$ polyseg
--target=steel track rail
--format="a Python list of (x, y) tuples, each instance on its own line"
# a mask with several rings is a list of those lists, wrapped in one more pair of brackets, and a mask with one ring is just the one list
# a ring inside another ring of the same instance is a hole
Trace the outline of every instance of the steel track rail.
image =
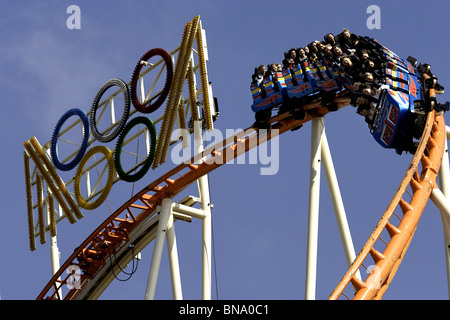
[[(397, 270), (412, 239), (422, 213), (433, 189), (436, 185), (436, 180), (445, 146), (446, 132), (443, 115), (435, 116), (434, 110), (428, 114), (425, 128), (415, 154), (393, 198), (379, 222), (353, 263), (329, 297), (330, 300), (335, 300), (344, 296), (350, 299), (350, 295), (344, 292), (350, 282), (354, 285), (354, 300), (377, 300), (382, 298)], [(370, 254), (373, 268), (365, 280), (358, 280), (355, 276), (357, 271), (362, 267), (367, 268), (364, 263)], [(381, 236), (383, 232), (388, 234), (389, 241), (382, 240)], [(382, 253), (376, 246), (384, 247)], [(406, 190), (409, 186), (412, 190), (412, 194)], [(402, 217), (395, 213), (401, 210)], [(379, 243), (384, 241), (384, 245)], [(395, 215), (397, 218), (392, 219)], [(419, 174), (420, 167), (422, 168)]]
[[(272, 130), (261, 136), (259, 131), (250, 127), (206, 149), (202, 153), (195, 156), (186, 163), (179, 165), (148, 185), (126, 202), (100, 225), (73, 253), (50, 280), (36, 299), (77, 299), (85, 296), (85, 290), (96, 287), (106, 287), (101, 283), (94, 283), (103, 281), (107, 283), (112, 279), (99, 275), (107, 273), (110, 259), (114, 255), (124, 255), (132, 242), (132, 235), (137, 236), (136, 230), (156, 214), (161, 203), (164, 198), (172, 198), (190, 185), (202, 176), (211, 172), (231, 160), (248, 151), (252, 148), (271, 139), (276, 134), (282, 134), (309, 121), (314, 117), (323, 116), (329, 112), (327, 108), (323, 107), (320, 100), (304, 106), (309, 110), (305, 119), (296, 120), (287, 112), (273, 117), (269, 120)], [(350, 98), (345, 92), (333, 99), (340, 109), (350, 104)], [(75, 275), (81, 279), (77, 285), (73, 285), (74, 275), (69, 271), (75, 266), (79, 267), (82, 273)], [(151, 232), (152, 225), (147, 228), (142, 228), (142, 233)]]

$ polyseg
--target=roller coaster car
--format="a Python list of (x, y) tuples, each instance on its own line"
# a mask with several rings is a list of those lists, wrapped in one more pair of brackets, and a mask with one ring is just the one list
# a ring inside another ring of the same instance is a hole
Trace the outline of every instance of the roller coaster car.
[(271, 110), (275, 107), (280, 106), (286, 98), (286, 84), (282, 72), (276, 72), (273, 76), (269, 75), (265, 76), (263, 80), (259, 84), (254, 81), (251, 85), (251, 89), (253, 100), (252, 110), (255, 112), (255, 120), (256, 118), (255, 126), (259, 128), (268, 128), (267, 121), (271, 116)]
[(253, 100), (252, 110), (256, 112), (279, 105), (283, 102), (286, 95), (286, 85), (284, 77), (282, 72), (278, 72), (273, 76), (268, 75), (264, 78), (260, 84), (254, 83), (251, 84), (251, 89)]
[[(386, 89), (382, 91), (377, 108), (377, 114), (374, 123), (372, 135), (379, 144), (385, 148), (394, 148), (399, 155), (404, 151), (408, 151), (414, 153), (415, 145), (412, 138), (417, 138), (417, 133), (421, 131), (419, 127), (409, 125), (415, 123), (420, 125), (423, 120), (423, 115), (414, 114), (414, 103), (410, 109), (410, 100), (408, 95), (403, 92), (390, 89)], [(416, 128), (415, 133), (410, 129)]]
[(323, 62), (317, 59), (312, 64), (312, 61), (309, 65), (318, 87), (320, 91), (327, 92), (335, 92), (341, 88), (338, 82), (330, 72)]
[(394, 148), (399, 155), (404, 151), (415, 153), (416, 145), (413, 139), (420, 139), (426, 116), (426, 110), (422, 107), (423, 98), (421, 80), (421, 76), (409, 61), (404, 60), (400, 58), (391, 51), (384, 47), (383, 51), (387, 61), (385, 69), (385, 82), (388, 88), (383, 90), (380, 95), (377, 107), (377, 112), (374, 121), (372, 135), (379, 144), (385, 148)]
[(328, 107), (332, 111), (336, 110), (335, 106), (327, 103), (327, 95), (335, 93), (351, 83), (345, 76), (345, 73), (337, 67), (336, 68), (328, 67), (318, 59), (315, 62), (305, 61), (298, 64), (293, 64), (292, 69), (287, 69), (277, 73), (274, 77), (270, 76), (266, 76), (260, 84), (254, 83), (251, 84), (251, 89), (253, 100), (252, 110), (255, 112), (256, 126), (260, 128), (268, 126), (264, 123), (271, 117), (271, 110), (276, 107), (280, 107), (280, 111), (284, 111), (289, 110), (297, 120), (306, 117), (306, 109), (303, 108), (304, 103), (311, 102), (320, 98), (322, 99), (323, 105)]
[(293, 67), (293, 69), (284, 70), (283, 75), (285, 79), (286, 87), (287, 94), (289, 99), (296, 98), (300, 98), (305, 96), (314, 92), (317, 87), (317, 85), (307, 62), (303, 63), (303, 68), (296, 64)]

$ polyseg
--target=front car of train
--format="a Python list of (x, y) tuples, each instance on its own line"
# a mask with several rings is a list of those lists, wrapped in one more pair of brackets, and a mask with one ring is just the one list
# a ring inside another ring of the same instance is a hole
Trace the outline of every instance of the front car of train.
[(419, 139), (422, 131), (426, 113), (421, 110), (415, 110), (415, 105), (424, 98), (423, 94), (422, 85), (423, 77), (412, 64), (415, 61), (410, 57), (411, 62), (401, 58), (384, 46), (381, 57), (385, 62), (385, 66), (383, 76), (383, 88), (380, 94), (372, 129), (372, 134), (375, 140), (383, 147), (396, 149), (396, 152), (400, 154), (404, 151), (415, 152), (416, 143), (414, 142), (414, 138)]
[(444, 105), (437, 103), (435, 93), (443, 93), (443, 87), (438, 84), (436, 76), (430, 72), (430, 66), (419, 64), (413, 57), (408, 57), (406, 60), (401, 58), (387, 48), (383, 46), (383, 59), (385, 60), (384, 83), (384, 88), (381, 93), (377, 108), (377, 112), (374, 122), (372, 133), (376, 141), (383, 147), (396, 149), (396, 153), (400, 154), (404, 151), (414, 153), (418, 142), (416, 139), (420, 139), (428, 110), (429, 111), (433, 109), (440, 113), (448, 110), (448, 103)]

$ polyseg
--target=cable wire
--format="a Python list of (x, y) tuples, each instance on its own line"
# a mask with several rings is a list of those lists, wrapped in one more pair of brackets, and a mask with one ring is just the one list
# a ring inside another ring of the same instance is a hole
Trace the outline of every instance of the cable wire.
[[(116, 257), (115, 252), (113, 254), (110, 260), (111, 260), (111, 269), (112, 273), (117, 280), (123, 282), (128, 281), (134, 275), (138, 268), (139, 260), (140, 259), (135, 258), (134, 249), (134, 245), (130, 245), (132, 252), (133, 259), (132, 260), (132, 271), (130, 272), (126, 272), (119, 264)], [(123, 273), (129, 276), (125, 279), (121, 279), (114, 273), (113, 262), (113, 258), (114, 256), (115, 263), (122, 273)], [(135, 263), (135, 259), (136, 261), (136, 266)]]

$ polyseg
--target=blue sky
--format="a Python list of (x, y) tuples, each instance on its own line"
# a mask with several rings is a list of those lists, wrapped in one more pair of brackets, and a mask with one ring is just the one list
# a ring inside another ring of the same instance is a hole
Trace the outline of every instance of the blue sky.
[[(272, 1), (198, 1), (141, 1), (29, 1), (2, 0), (0, 4), (0, 62), (3, 115), (0, 119), (2, 150), (1, 209), (4, 226), (0, 236), (2, 259), (0, 266), (0, 290), (2, 299), (35, 299), (50, 278), (49, 243), (32, 252), (28, 250), (25, 191), (22, 155), (24, 142), (35, 135), (41, 143), (49, 141), (56, 122), (69, 108), (81, 108), (88, 111), (96, 92), (106, 80), (117, 77), (129, 81), (136, 62), (149, 49), (160, 47), (170, 51), (179, 45), (185, 23), (198, 14), (206, 31), (209, 54), (208, 74), (220, 106), (220, 118), (214, 125), (220, 130), (246, 128), (254, 122), (249, 86), (254, 66), (282, 61), (284, 51), (320, 39), (328, 32), (338, 33), (346, 27), (356, 34), (372, 36), (402, 57), (413, 56), (422, 62), (428, 62), (444, 86), (449, 86), (447, 52), (450, 46), (443, 39), (449, 30), (447, 15), (450, 5), (443, 0), (425, 3), (421, 1), (321, 1), (320, 5), (305, 1), (286, 1), (279, 7)], [(216, 273), (213, 277), (213, 298), (226, 299), (304, 299), (310, 151), (310, 125), (306, 124), (303, 128), (280, 136), (280, 167), (277, 175), (261, 176), (259, 164), (224, 165), (210, 175), (213, 214)], [(411, 156), (384, 149), (371, 137), (363, 118), (357, 115), (353, 107), (349, 106), (325, 117), (326, 131), (342, 193), (356, 252), (362, 247), (387, 206), (409, 164)], [(442, 223), (439, 212), (430, 201), (426, 208), (407, 254), (386, 294), (384, 299), (447, 299)], [(320, 211), (317, 299), (326, 299), (347, 269), (327, 186), (323, 177)], [(184, 298), (201, 299), (200, 223), (195, 221), (190, 224), (176, 222), (176, 228)], [(58, 225), (58, 241), (62, 264), (73, 251), (109, 214), (108, 208), (102, 205), (73, 226), (64, 221)], [(115, 281), (103, 295), (103, 299), (143, 299), (152, 250), (151, 245), (144, 249), (137, 273), (127, 282)], [(164, 255), (155, 298), (171, 299), (171, 292), (167, 256)], [(81, 30), (69, 30), (66, 26), (67, 6), (77, 4), (81, 10)], [(381, 29), (367, 29), (367, 6), (377, 3), (381, 10)], [(121, 183), (111, 200), (113, 210), (128, 199), (130, 187)], [(171, 164), (148, 173), (140, 182), (143, 187), (162, 174)], [(450, 100), (449, 93), (439, 96), (442, 102)]]

